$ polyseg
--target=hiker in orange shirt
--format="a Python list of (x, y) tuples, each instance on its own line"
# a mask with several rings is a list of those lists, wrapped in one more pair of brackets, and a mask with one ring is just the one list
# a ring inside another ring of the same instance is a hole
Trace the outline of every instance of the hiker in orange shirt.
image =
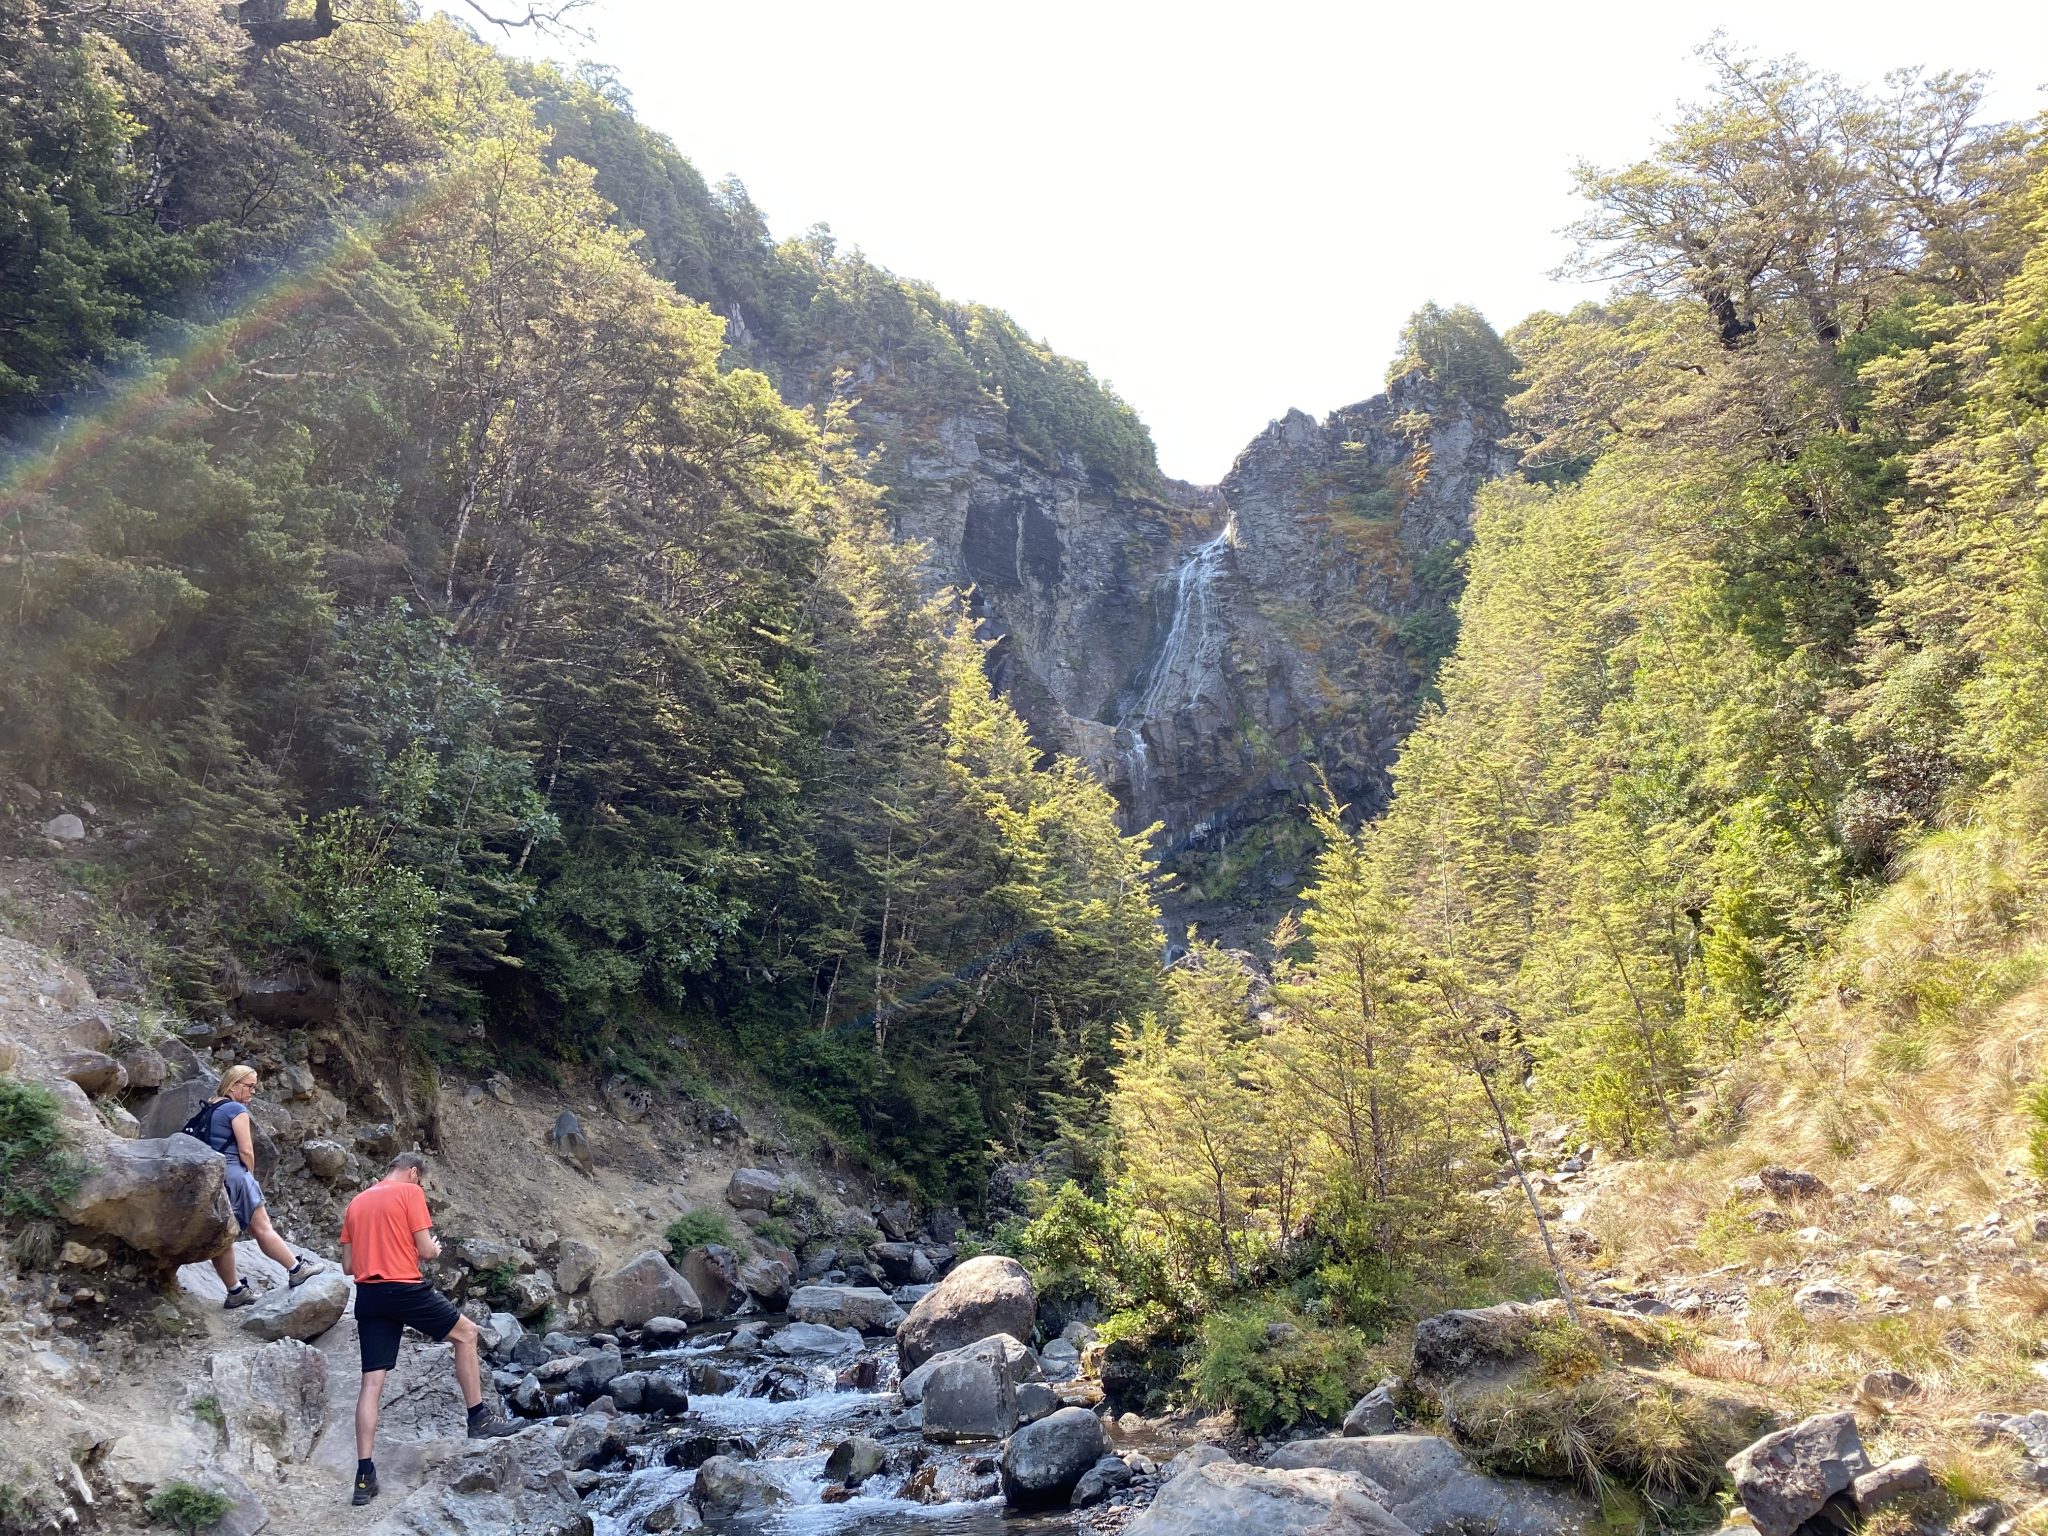
[(484, 1407), (477, 1326), (422, 1278), (420, 1264), (440, 1255), (422, 1186), (426, 1159), (417, 1152), (401, 1152), (391, 1160), (385, 1177), (353, 1199), (346, 1210), (340, 1236), (342, 1269), (356, 1281), (355, 1310), (361, 1351), (362, 1377), (355, 1418), (358, 1465), (351, 1504), (367, 1505), (379, 1492), (372, 1451), (386, 1374), (395, 1366), (402, 1332), (408, 1325), (431, 1340), (452, 1342), (454, 1371), (467, 1408), (470, 1439), (514, 1433), (521, 1427)]

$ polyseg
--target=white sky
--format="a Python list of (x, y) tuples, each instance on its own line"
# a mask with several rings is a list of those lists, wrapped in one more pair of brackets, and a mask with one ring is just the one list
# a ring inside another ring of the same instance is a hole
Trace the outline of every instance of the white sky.
[(820, 223), (882, 265), (960, 298), (993, 304), (1112, 384), (1149, 423), (1168, 474), (1213, 482), (1264, 423), (1295, 405), (1318, 415), (1377, 391), (1403, 319), (1423, 301), (1475, 303), (1502, 330), (1533, 309), (1567, 305), (1585, 293), (1547, 278), (1565, 250), (1555, 231), (1577, 215), (1568, 172), (1578, 157), (1610, 165), (1641, 157), (1678, 101), (1699, 94), (1705, 75), (1691, 52), (1715, 26), (1761, 53), (1793, 52), (1851, 79), (1874, 80), (1893, 65), (1995, 69), (1994, 115), (2023, 117), (2048, 104), (2048, 5), (2015, 1), (1724, 0), (1710, 9), (1655, 3), (1266, 3), (1225, 6), (1130, 0), (1035, 0), (1025, 7), (887, 0), (737, 4), (680, 0), (596, 0), (579, 53), (616, 66), (642, 120), (667, 134), (710, 180), (737, 173), (780, 236)]

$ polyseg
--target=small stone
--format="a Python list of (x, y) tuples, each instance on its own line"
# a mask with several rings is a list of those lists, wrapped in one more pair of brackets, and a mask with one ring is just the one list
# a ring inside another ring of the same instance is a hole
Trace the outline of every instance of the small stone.
[(323, 1139), (305, 1141), (301, 1149), (309, 1171), (317, 1178), (330, 1183), (340, 1179), (347, 1170), (349, 1155), (346, 1149), (334, 1141)]
[(86, 838), (85, 826), (79, 816), (65, 812), (44, 823), (41, 830), (44, 837), (62, 843), (80, 842)]
[(1896, 1401), (1917, 1394), (1918, 1386), (1911, 1377), (1898, 1370), (1883, 1370), (1869, 1373), (1861, 1380), (1860, 1389), (1863, 1396), (1882, 1402)]
[(1855, 1312), (1858, 1304), (1857, 1296), (1839, 1281), (1830, 1279), (1813, 1280), (1794, 1292), (1793, 1305), (1805, 1316), (1812, 1318), (1847, 1316)]

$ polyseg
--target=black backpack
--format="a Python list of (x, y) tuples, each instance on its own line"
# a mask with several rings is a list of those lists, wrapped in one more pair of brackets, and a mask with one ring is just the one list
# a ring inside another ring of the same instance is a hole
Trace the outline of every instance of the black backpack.
[(212, 1150), (209, 1135), (213, 1113), (224, 1100), (212, 1099), (204, 1103), (181, 1128), (181, 1133), (199, 1139)]

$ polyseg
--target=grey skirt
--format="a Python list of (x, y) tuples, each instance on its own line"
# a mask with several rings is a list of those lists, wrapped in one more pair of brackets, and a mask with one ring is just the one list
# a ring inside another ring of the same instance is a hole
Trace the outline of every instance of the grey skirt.
[(245, 1232), (250, 1228), (255, 1211), (264, 1204), (264, 1196), (256, 1179), (244, 1168), (233, 1162), (226, 1165), (226, 1188), (234, 1214), (241, 1229)]

